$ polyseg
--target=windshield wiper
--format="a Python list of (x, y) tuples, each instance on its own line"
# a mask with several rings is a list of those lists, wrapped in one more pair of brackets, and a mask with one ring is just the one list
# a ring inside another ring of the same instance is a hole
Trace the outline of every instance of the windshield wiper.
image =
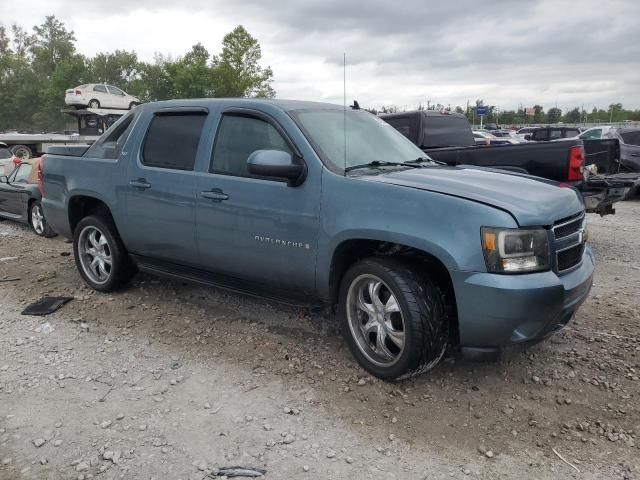
[(396, 166), (416, 168), (421, 168), (420, 165), (405, 163), (407, 162), (398, 163), (400, 162), (391, 162), (375, 160), (365, 164), (356, 165), (345, 168), (345, 173), (356, 169), (371, 168), (390, 166)]
[(419, 157), (415, 159), (404, 162), (403, 161), (403, 165), (405, 165), (414, 166), (414, 164), (418, 164), (417, 167), (420, 164), (425, 163), (427, 162), (432, 163), (439, 165), (446, 165), (446, 163), (444, 162), (438, 161), (425, 156), (426, 157)]

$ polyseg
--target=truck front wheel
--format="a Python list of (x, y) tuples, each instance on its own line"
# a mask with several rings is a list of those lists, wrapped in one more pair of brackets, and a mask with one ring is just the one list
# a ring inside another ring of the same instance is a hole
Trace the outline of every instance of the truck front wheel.
[(85, 282), (94, 289), (103, 292), (110, 292), (119, 289), (131, 279), (135, 272), (134, 268), (123, 244), (111, 219), (100, 216), (92, 215), (82, 219), (75, 228), (73, 246), (75, 263), (80, 274)]
[(343, 332), (352, 353), (360, 365), (374, 376), (386, 380), (396, 380), (416, 375), (432, 369), (443, 357), (448, 343), (450, 321), (446, 295), (436, 283), (426, 276), (420, 274), (401, 261), (389, 258), (370, 258), (359, 262), (348, 270), (341, 283), (339, 298), (339, 314)]

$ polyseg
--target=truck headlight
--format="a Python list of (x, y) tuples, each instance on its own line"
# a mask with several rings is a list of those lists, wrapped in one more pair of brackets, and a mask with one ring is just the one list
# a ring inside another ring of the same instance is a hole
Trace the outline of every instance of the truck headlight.
[(510, 229), (482, 227), (481, 231), (483, 251), (488, 272), (496, 273), (523, 273), (547, 270), (550, 268), (550, 260), (548, 234), (545, 229)]

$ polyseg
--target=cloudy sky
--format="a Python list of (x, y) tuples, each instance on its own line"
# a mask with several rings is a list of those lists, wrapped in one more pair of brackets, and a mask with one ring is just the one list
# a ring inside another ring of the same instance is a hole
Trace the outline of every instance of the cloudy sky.
[(0, 0), (0, 20), (7, 26), (15, 21), (30, 29), (33, 23), (40, 23), (46, 14), (54, 14), (75, 31), (80, 52), (87, 55), (118, 49), (135, 50), (142, 59), (151, 60), (156, 52), (179, 57), (199, 41), (213, 53), (218, 53), (223, 35), (241, 23), (261, 42), (264, 64), (272, 67), (275, 77), (274, 87), (281, 98), (308, 99), (342, 103), (342, 53), (347, 53), (347, 97), (367, 106), (396, 105), (410, 108), (426, 101), (463, 106), (480, 98), (503, 109), (532, 105), (536, 102), (547, 108), (556, 105), (565, 109), (577, 106), (606, 108), (611, 102), (621, 102), (626, 108), (640, 108), (640, 1), (544, 0), (517, 1), (513, 0), (474, 1), (466, 0), (378, 0), (360, 1), (338, 0), (103, 0), (99, 1), (57, 0)]

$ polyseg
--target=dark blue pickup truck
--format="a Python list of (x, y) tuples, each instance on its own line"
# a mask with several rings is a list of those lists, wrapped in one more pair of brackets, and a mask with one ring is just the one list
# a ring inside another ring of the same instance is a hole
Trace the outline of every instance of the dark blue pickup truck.
[(438, 363), (448, 345), (467, 354), (486, 355), (542, 340), (565, 325), (588, 295), (595, 261), (586, 241), (584, 205), (574, 189), (520, 174), (480, 168), (440, 166), (389, 125), (369, 113), (321, 103), (267, 100), (178, 100), (141, 105), (122, 118), (89, 148), (57, 147), (42, 162), (43, 207), (52, 229), (74, 241), (75, 262), (84, 281), (98, 291), (111, 291), (125, 285), (138, 270), (209, 284), (273, 299), (304, 304), (323, 304), (335, 307), (352, 353), (364, 368), (380, 378), (395, 379), (426, 371)]

